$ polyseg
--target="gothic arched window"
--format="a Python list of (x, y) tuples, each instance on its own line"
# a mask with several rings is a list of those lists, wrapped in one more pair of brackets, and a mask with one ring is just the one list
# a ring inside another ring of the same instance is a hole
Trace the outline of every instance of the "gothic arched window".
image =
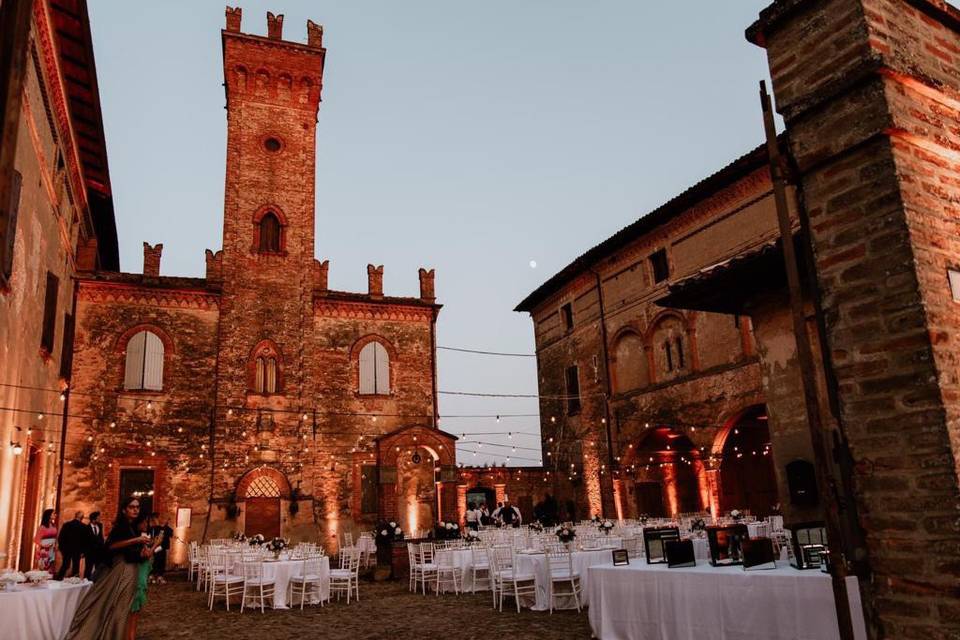
[(259, 394), (272, 394), (280, 392), (281, 386), (280, 364), (281, 360), (278, 350), (271, 341), (265, 340), (253, 351), (251, 364), (252, 372), (250, 383), (252, 392)]
[(279, 218), (272, 212), (266, 212), (261, 218), (259, 224), (259, 242), (258, 249), (260, 253), (279, 253), (281, 250), (281, 235), (282, 229)]
[(150, 390), (159, 391), (163, 389), (164, 346), (159, 336), (152, 332), (146, 330), (142, 330), (133, 335), (127, 343), (125, 364), (124, 385), (124, 390)]
[(365, 395), (388, 395), (390, 391), (389, 356), (383, 344), (374, 341), (367, 344), (361, 349), (359, 356), (359, 393)]

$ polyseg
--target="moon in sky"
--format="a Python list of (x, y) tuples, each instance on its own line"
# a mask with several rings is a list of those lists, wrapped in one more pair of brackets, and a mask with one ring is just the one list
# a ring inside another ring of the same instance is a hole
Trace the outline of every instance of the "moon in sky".
[(535, 269), (537, 266), (537, 262), (534, 260), (530, 260), (529, 265), (531, 269)]

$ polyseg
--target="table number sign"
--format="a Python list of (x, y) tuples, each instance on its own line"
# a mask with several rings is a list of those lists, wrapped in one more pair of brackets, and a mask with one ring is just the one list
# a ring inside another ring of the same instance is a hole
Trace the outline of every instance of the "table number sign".
[(679, 527), (665, 527), (661, 528), (644, 528), (643, 532), (645, 552), (648, 564), (664, 563), (667, 562), (664, 544), (667, 541), (680, 539), (679, 531)]
[(685, 567), (696, 567), (696, 562), (694, 548), (692, 540), (669, 540), (665, 542), (665, 552), (668, 568)]
[(747, 539), (742, 542), (743, 560), (743, 564), (744, 570), (776, 569), (775, 558), (772, 541), (768, 538), (764, 537)]
[(627, 549), (617, 549), (612, 551), (613, 566), (629, 565), (629, 555)]
[(790, 559), (791, 565), (800, 570), (821, 568), (822, 556), (826, 548), (827, 539), (825, 527), (823, 522), (797, 523), (789, 527), (791, 534)]
[(725, 566), (742, 564), (742, 542), (749, 538), (748, 530), (745, 524), (732, 524), (734, 525), (708, 527), (707, 532), (710, 554), (710, 561), (713, 566)]

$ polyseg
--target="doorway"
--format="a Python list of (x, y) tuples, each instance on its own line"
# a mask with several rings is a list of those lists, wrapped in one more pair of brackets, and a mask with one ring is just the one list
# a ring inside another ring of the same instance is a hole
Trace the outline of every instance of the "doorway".
[(276, 479), (270, 475), (258, 475), (247, 487), (245, 497), (245, 535), (248, 537), (259, 534), (268, 539), (281, 536), (281, 492), (280, 487)]

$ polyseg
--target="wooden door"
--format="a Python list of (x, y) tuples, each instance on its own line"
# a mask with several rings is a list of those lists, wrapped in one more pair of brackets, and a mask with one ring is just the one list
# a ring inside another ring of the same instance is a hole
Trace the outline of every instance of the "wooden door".
[(663, 497), (661, 484), (656, 482), (640, 482), (635, 484), (635, 494), (637, 505), (638, 515), (645, 515), (651, 517), (662, 517), (666, 515), (663, 504)]
[(280, 498), (247, 498), (245, 502), (245, 535), (249, 537), (260, 533), (267, 539), (280, 536)]

